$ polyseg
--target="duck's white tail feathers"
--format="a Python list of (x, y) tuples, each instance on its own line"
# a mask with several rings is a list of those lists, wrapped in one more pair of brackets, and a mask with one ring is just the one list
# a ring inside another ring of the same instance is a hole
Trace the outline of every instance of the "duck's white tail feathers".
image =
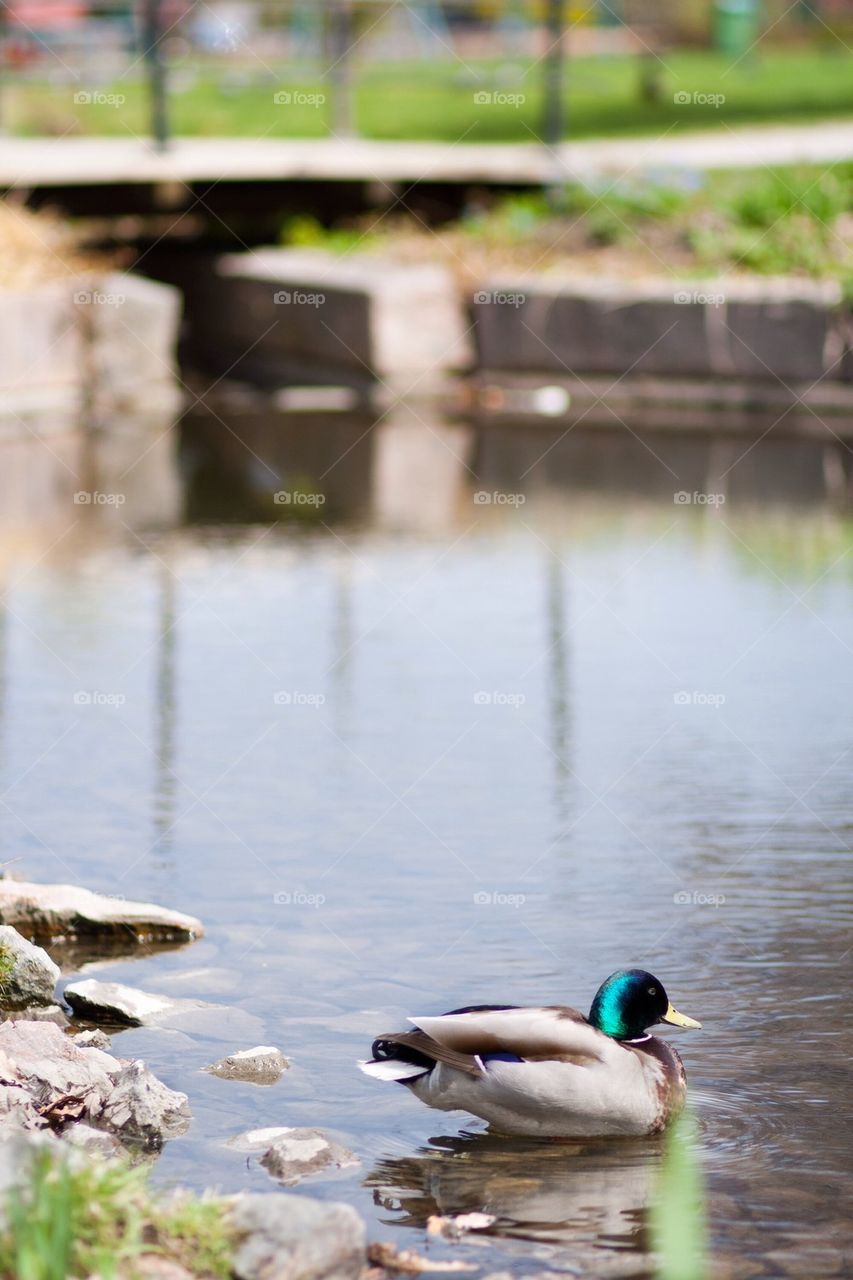
[(358, 1060), (357, 1064), (362, 1072), (372, 1077), (383, 1080), (399, 1082), (414, 1078), (426, 1074), (427, 1069), (422, 1065), (415, 1064), (396, 1059), (384, 1059), (380, 1060)]

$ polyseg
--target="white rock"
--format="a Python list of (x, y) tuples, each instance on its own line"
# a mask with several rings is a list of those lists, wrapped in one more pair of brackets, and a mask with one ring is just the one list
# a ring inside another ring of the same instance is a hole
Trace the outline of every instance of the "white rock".
[(185, 1000), (166, 995), (147, 992), (124, 984), (88, 979), (67, 985), (63, 993), (64, 998), (76, 1015), (96, 1020), (114, 1021), (133, 1026), (162, 1025), (188, 1011), (213, 1007), (201, 1001)]
[(180, 941), (200, 937), (204, 928), (197, 918), (150, 904), (112, 898), (70, 885), (22, 882), (0, 878), (0, 922), (13, 925), (36, 937), (72, 937), (95, 934), (117, 934), (124, 938), (131, 934), (139, 941)]
[(89, 979), (69, 984), (62, 994), (76, 1015), (98, 1022), (115, 1023), (131, 1026), (165, 1028), (232, 1042), (236, 1038), (253, 1036), (263, 1029), (259, 1018), (243, 1010), (204, 1001), (175, 997), (167, 994), (149, 992), (122, 984)]

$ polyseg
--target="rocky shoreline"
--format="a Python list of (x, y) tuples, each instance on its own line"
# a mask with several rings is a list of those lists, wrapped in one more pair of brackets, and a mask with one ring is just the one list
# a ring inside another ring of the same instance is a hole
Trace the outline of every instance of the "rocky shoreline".
[[(90, 949), (103, 945), (107, 956), (116, 935), (141, 943), (190, 941), (204, 934), (200, 920), (153, 905), (112, 899), (67, 885), (43, 885), (1, 880), (0, 891), (0, 1233), (12, 1231), (9, 1195), (39, 1175), (39, 1161), (49, 1160), (52, 1177), (82, 1178), (93, 1168), (136, 1164), (155, 1158), (165, 1142), (185, 1134), (192, 1121), (189, 1098), (158, 1079), (143, 1062), (114, 1055), (106, 1027), (182, 1025), (219, 1007), (200, 1000), (178, 999), (116, 983), (73, 979), (59, 992), (60, 969), (47, 948), (65, 946), (85, 937)], [(116, 1273), (186, 1280), (195, 1275), (224, 1274), (244, 1280), (321, 1280), (327, 1276), (358, 1276), (368, 1264), (365, 1223), (351, 1206), (273, 1191), (267, 1194), (247, 1193), (214, 1201), (231, 1253), (217, 1271), (188, 1269), (183, 1261), (163, 1258), (162, 1242), (141, 1253), (130, 1269)], [(319, 1129), (280, 1127), (252, 1131), (231, 1140), (228, 1145), (257, 1161), (279, 1185), (290, 1188), (313, 1174), (359, 1163), (356, 1156)], [(218, 1076), (269, 1087), (291, 1064), (277, 1046), (259, 1045), (235, 1051), (202, 1069)], [(150, 1198), (148, 1236), (157, 1241), (157, 1200)]]

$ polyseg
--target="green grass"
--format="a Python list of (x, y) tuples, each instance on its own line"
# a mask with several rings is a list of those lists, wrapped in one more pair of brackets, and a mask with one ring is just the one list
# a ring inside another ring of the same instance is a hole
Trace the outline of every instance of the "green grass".
[[(655, 274), (708, 277), (731, 272), (839, 279), (847, 295), (853, 298), (853, 162), (824, 169), (809, 166), (710, 173), (694, 181), (603, 178), (596, 186), (571, 185), (555, 195), (531, 192), (497, 198), (489, 207), (465, 216), (453, 226), (430, 233), (405, 216), (376, 223), (375, 217), (327, 229), (307, 215), (289, 219), (282, 232), (284, 244), (326, 248), (333, 252), (394, 252), (395, 241), (404, 233), (411, 254), (413, 237), (425, 259), (441, 257), (452, 266), (466, 262), (476, 274), (507, 267), (511, 270), (547, 269), (565, 263), (576, 269), (590, 264), (618, 270), (633, 260)], [(609, 249), (616, 253), (605, 261), (593, 256)]]
[(120, 1161), (81, 1160), (73, 1164), (41, 1149), (33, 1155), (28, 1182), (12, 1191), (8, 1202), (6, 1227), (0, 1234), (0, 1275), (5, 1280), (74, 1280), (97, 1276), (105, 1280), (134, 1277), (136, 1261), (145, 1254), (161, 1254), (182, 1264), (195, 1276), (219, 1280), (229, 1277), (233, 1240), (218, 1200), (181, 1194), (164, 1201), (154, 1201), (147, 1187), (147, 1169)]
[(15, 962), (14, 958), (6, 946), (0, 944), (0, 1004), (7, 989), (7, 982), (15, 967)]
[(683, 1116), (668, 1132), (665, 1139), (664, 1158), (656, 1196), (650, 1213), (650, 1227), (653, 1248), (659, 1259), (658, 1280), (703, 1280), (706, 1275), (705, 1261), (707, 1244), (703, 1184), (695, 1148), (694, 1130), (689, 1118)]
[[(574, 137), (647, 134), (765, 122), (805, 121), (853, 114), (853, 82), (843, 44), (830, 40), (825, 48), (769, 48), (738, 63), (713, 51), (689, 50), (665, 51), (660, 62), (627, 57), (583, 58), (570, 63), (567, 75), (568, 131)], [(495, 61), (464, 65), (457, 61), (386, 64), (359, 70), (356, 96), (357, 131), (371, 138), (531, 142), (538, 133), (542, 108), (541, 67), (519, 58), (498, 65)], [(323, 136), (328, 132), (327, 105), (275, 104), (275, 93), (328, 94), (328, 85), (318, 76), (255, 64), (241, 71), (191, 63), (172, 70), (171, 131), (182, 135)], [(146, 134), (148, 125), (145, 88), (137, 69), (133, 78), (95, 86), (84, 84), (53, 85), (7, 78), (4, 105), (5, 126), (18, 133)], [(74, 103), (74, 93), (95, 88), (102, 94), (124, 95), (124, 103)], [(475, 103), (477, 92), (523, 95), (523, 103)], [(725, 95), (721, 105), (691, 100), (693, 95)], [(692, 95), (687, 105), (673, 101), (677, 93)], [(641, 91), (651, 73), (653, 93)]]

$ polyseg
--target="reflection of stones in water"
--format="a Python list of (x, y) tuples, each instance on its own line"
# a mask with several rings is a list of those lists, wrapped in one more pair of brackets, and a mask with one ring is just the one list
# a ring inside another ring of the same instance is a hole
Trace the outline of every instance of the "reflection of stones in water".
[(432, 532), (448, 530), (460, 525), (470, 524), (473, 511), (467, 486), (475, 477), (469, 466), (473, 440), (473, 429), (458, 423), (446, 423), (401, 404), (383, 418), (376, 429), (373, 477), (373, 517), (379, 527)]
[(645, 1217), (654, 1189), (661, 1152), (660, 1139), (541, 1142), (479, 1134), (436, 1138), (411, 1157), (382, 1157), (368, 1175), (364, 1184), (374, 1189), (374, 1203), (392, 1211), (387, 1223), (422, 1228), (432, 1214), (452, 1215), (481, 1210), (498, 1218), (489, 1235), (529, 1240), (557, 1247), (559, 1255), (570, 1245), (572, 1262), (577, 1262), (579, 1248), (595, 1262), (592, 1275), (640, 1275), (648, 1268)]

